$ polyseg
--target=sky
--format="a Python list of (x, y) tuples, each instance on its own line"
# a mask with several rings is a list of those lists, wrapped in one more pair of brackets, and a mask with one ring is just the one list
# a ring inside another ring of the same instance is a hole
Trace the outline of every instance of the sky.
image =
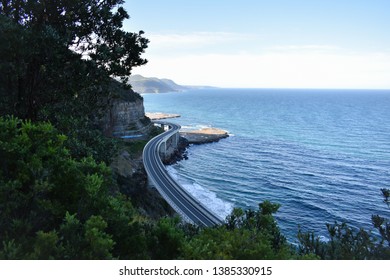
[(384, 0), (145, 0), (125, 0), (124, 6), (131, 18), (124, 23), (125, 31), (134, 32), (143, 30), (150, 43), (142, 57), (148, 59), (148, 64), (133, 69), (133, 74), (140, 74), (147, 77), (169, 78), (182, 85), (204, 85), (234, 88), (319, 88), (390, 89), (390, 0)]

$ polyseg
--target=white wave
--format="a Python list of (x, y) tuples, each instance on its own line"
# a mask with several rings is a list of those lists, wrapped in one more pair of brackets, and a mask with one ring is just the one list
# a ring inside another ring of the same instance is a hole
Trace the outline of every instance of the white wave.
[(230, 214), (233, 209), (233, 205), (230, 203), (218, 198), (216, 193), (209, 190), (199, 184), (195, 182), (191, 182), (187, 180), (180, 176), (176, 169), (172, 166), (168, 166), (167, 169), (170, 175), (189, 193), (196, 199), (204, 206), (223, 220)]
[(330, 240), (328, 237), (321, 235), (320, 234), (319, 239), (321, 242), (329, 242)]
[(181, 130), (184, 131), (197, 130), (207, 128), (211, 128), (211, 126), (210, 125), (198, 124), (189, 124), (185, 125), (181, 125)]
[(196, 125), (181, 125), (181, 131), (188, 131), (196, 129)]
[(195, 126), (199, 129), (210, 128), (211, 128), (211, 125), (199, 124)]

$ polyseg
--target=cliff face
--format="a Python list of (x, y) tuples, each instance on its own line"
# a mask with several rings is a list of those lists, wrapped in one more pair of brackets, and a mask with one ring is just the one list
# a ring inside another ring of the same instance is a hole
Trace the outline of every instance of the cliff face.
[(109, 125), (108, 129), (114, 137), (127, 136), (134, 136), (143, 134), (148, 133), (150, 126), (150, 122), (145, 116), (143, 101), (142, 99), (138, 99), (132, 102), (118, 99), (111, 102), (109, 114)]
[(117, 87), (116, 89), (116, 95), (109, 100), (100, 123), (105, 135), (117, 137), (126, 136), (138, 136), (148, 134), (151, 126), (150, 120), (145, 117), (145, 112), (143, 102), (143, 98), (138, 94), (131, 90), (124, 90)]
[[(160, 195), (156, 189), (148, 186), (147, 174), (143, 166), (141, 154), (130, 154), (124, 147), (118, 151), (117, 156), (113, 158), (111, 165), (113, 175), (117, 182), (121, 193), (129, 197), (136, 208), (145, 216), (155, 219), (165, 216), (172, 216), (175, 212)], [(100, 120), (100, 124), (105, 134), (110, 137), (132, 136), (148, 138), (152, 126), (149, 118), (145, 117), (143, 98), (138, 94), (131, 90), (125, 90), (113, 81), (112, 88), (111, 98), (106, 100), (106, 104), (104, 112)]]

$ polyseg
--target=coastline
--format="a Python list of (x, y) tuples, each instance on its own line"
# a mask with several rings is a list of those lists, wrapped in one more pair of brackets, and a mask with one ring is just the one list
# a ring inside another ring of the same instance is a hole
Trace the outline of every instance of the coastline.
[(178, 114), (171, 114), (156, 112), (146, 112), (145, 115), (147, 117), (153, 121), (154, 120), (159, 120), (173, 118), (177, 118), (181, 116)]
[[(179, 142), (176, 151), (168, 159), (164, 160), (164, 164), (171, 165), (179, 161), (184, 159), (188, 159), (187, 148), (192, 144), (198, 145), (210, 143), (217, 142), (222, 139), (229, 137), (228, 131), (222, 129), (211, 127), (206, 128), (186, 130), (182, 130), (179, 132), (180, 134)], [(145, 115), (152, 120), (158, 120), (175, 118), (179, 118), (181, 116), (178, 114), (167, 113), (153, 112), (147, 112)]]
[[(383, 208), (368, 200), (361, 199), (360, 190), (372, 197), (376, 197), (375, 190), (389, 180), (382, 166), (389, 166), (388, 141), (389, 122), (384, 121), (388, 115), (389, 95), (376, 91), (313, 90), (285, 89), (222, 89), (215, 91), (195, 91), (184, 94), (156, 95), (148, 95), (144, 100), (152, 112), (182, 113), (181, 119), (169, 121), (188, 124), (185, 129), (205, 127), (209, 125), (225, 128), (237, 136), (220, 143), (201, 146), (191, 145), (188, 150), (189, 161), (184, 160), (172, 168), (179, 171), (180, 178), (188, 179), (189, 185), (200, 185), (217, 192), (218, 196), (238, 207), (247, 208), (256, 208), (260, 200), (268, 199), (283, 204), (277, 215), (280, 225), (291, 239), (295, 238), (297, 223), (306, 229), (312, 229), (325, 237), (327, 232), (322, 221), (345, 220), (357, 227), (369, 227), (372, 212), (383, 213)], [(328, 211), (338, 205), (335, 200), (349, 205), (348, 209)], [(346, 199), (340, 192), (346, 192), (354, 198), (355, 202)], [(313, 217), (306, 214), (314, 212)], [(291, 216), (298, 217), (291, 221)], [(363, 117), (370, 114), (370, 118)]]
[[(188, 144), (202, 144), (216, 142), (224, 138), (230, 137), (228, 131), (222, 129), (211, 127), (206, 128), (187, 130), (180, 130), (180, 136), (185, 138)], [(147, 112), (145, 115), (152, 120), (158, 120), (175, 118), (179, 118), (181, 116), (178, 114), (165, 113), (155, 112)]]
[(180, 132), (180, 135), (184, 138), (190, 143), (188, 144), (202, 144), (216, 142), (224, 138), (230, 137), (227, 131), (217, 128), (201, 128), (203, 129), (184, 131)]

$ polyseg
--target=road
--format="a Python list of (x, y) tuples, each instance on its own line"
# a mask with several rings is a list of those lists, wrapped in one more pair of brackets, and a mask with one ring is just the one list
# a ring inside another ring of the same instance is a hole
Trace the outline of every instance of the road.
[(170, 129), (155, 137), (147, 143), (143, 151), (143, 162), (149, 178), (162, 196), (172, 207), (177, 212), (187, 221), (198, 225), (208, 227), (218, 225), (222, 223), (220, 219), (185, 190), (169, 174), (161, 160), (159, 153), (161, 143), (166, 139), (178, 132), (181, 126), (172, 123), (162, 122), (155, 122), (161, 124), (168, 125)]

